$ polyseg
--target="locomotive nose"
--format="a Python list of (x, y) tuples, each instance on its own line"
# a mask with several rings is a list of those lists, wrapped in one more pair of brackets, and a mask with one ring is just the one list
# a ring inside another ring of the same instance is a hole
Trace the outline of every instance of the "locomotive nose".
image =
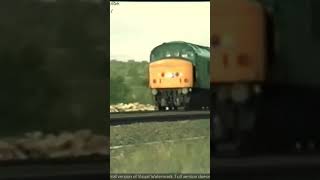
[(179, 59), (163, 59), (165, 60), (160, 60), (149, 64), (149, 85), (151, 89), (157, 89), (162, 88), (160, 89), (175, 88), (186, 88), (193, 87), (193, 66), (191, 62), (185, 60)]

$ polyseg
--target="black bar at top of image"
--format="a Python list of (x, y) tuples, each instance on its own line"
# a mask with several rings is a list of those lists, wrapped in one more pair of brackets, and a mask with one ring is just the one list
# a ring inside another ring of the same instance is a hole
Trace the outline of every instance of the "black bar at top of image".
[(124, 0), (116, 0), (118, 1), (113, 0), (109, 2), (150, 2), (148, 3), (153, 2), (157, 3), (162, 2), (182, 2), (180, 3), (189, 2), (210, 2), (210, 0), (189, 0), (191, 1), (185, 0), (181, 1), (177, 0), (172, 1), (170, 0), (157, 0), (149, 1), (151, 0), (146, 1), (140, 0), (141, 1), (137, 0), (132, 1)]

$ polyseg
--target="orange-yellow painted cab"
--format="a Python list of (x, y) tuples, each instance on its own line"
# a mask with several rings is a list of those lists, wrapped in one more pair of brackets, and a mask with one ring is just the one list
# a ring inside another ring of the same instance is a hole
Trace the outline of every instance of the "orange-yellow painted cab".
[(193, 67), (192, 63), (185, 60), (183, 60), (175, 58), (169, 58), (171, 59), (167, 59), (150, 63), (149, 70), (149, 75), (150, 79), (149, 84), (150, 88), (154, 89), (175, 88), (192, 88), (193, 86)]
[(215, 0), (211, 7), (211, 53), (212, 57), (211, 66), (211, 82), (215, 83), (228, 82), (238, 82), (263, 81), (265, 77), (265, 26), (264, 11), (260, 4), (249, 0)]
[(149, 86), (151, 89), (157, 105), (160, 109), (167, 107), (174, 109), (178, 107), (185, 107), (189, 102), (191, 93), (194, 88), (206, 89), (210, 89), (210, 51), (208, 47), (201, 46), (179, 41), (164, 43), (154, 48), (151, 53), (149, 67)]

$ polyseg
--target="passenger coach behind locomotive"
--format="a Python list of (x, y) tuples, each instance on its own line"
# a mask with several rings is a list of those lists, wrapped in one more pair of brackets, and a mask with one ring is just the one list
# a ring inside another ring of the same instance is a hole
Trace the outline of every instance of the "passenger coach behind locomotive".
[[(194, 96), (201, 94), (205, 94), (209, 91), (210, 87), (209, 73), (210, 75), (210, 48), (180, 41), (164, 43), (153, 49), (150, 56), (149, 73), (149, 85), (155, 98), (155, 102), (159, 109), (162, 110), (168, 107), (173, 111), (179, 107), (188, 108), (193, 102)], [(209, 100), (209, 95), (208, 93), (204, 100)], [(208, 107), (209, 101), (206, 104)]]

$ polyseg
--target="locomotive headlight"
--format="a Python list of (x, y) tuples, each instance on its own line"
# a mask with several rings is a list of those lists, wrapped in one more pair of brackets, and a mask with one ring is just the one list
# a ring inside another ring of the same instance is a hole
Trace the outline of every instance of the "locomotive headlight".
[(186, 95), (188, 93), (188, 89), (187, 88), (183, 88), (182, 91), (182, 93)]
[(152, 89), (152, 94), (155, 95), (158, 93), (156, 89)]
[(165, 76), (167, 77), (165, 78), (174, 78), (175, 74), (174, 76), (175, 73), (168, 72), (168, 74), (167, 72)]

